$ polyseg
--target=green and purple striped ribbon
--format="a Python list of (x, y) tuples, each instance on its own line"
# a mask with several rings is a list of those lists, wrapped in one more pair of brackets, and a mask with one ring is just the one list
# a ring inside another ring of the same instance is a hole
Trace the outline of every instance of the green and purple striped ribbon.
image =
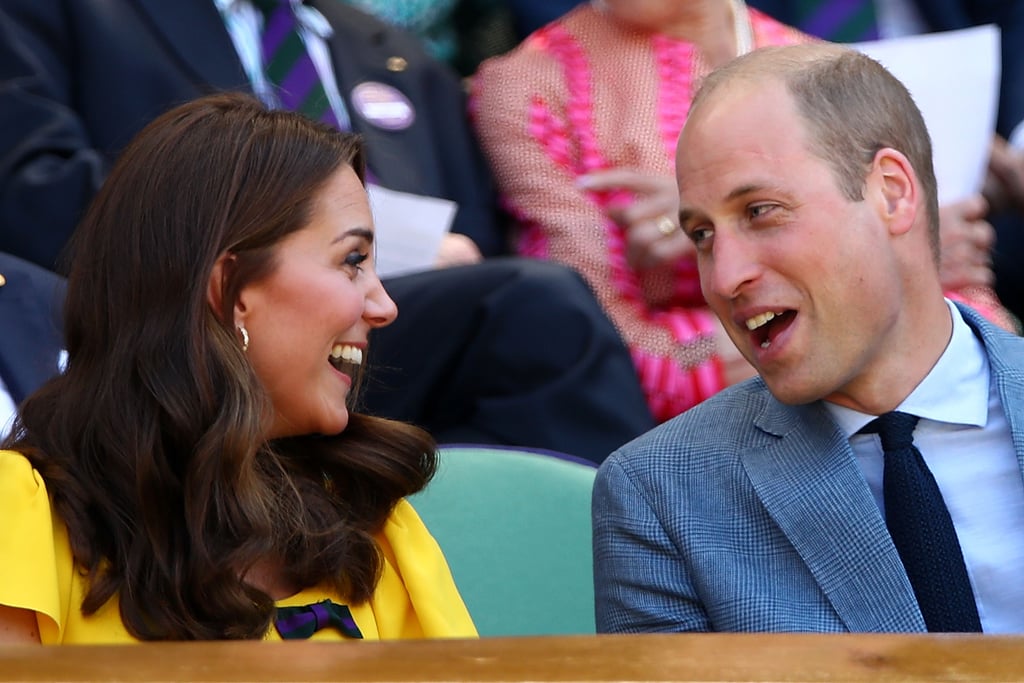
[(307, 639), (320, 629), (331, 627), (335, 628), (348, 638), (362, 639), (363, 636), (347, 606), (334, 603), (330, 599), (308, 605), (289, 607), (278, 607), (274, 625), (282, 639)]

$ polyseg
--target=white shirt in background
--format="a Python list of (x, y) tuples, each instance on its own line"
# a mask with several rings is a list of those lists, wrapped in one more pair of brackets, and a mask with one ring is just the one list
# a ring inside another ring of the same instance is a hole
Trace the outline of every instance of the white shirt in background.
[(10, 431), (16, 412), (16, 405), (7, 390), (2, 378), (0, 378), (0, 439), (3, 439)]

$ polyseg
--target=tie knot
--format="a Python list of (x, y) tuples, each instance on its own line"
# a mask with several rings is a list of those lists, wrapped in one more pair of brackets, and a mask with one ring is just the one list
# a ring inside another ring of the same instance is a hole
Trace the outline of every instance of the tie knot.
[(913, 432), (919, 419), (917, 416), (896, 411), (891, 411), (878, 417), (860, 431), (867, 433), (878, 433), (882, 444), (883, 450), (887, 451), (910, 447), (913, 442)]

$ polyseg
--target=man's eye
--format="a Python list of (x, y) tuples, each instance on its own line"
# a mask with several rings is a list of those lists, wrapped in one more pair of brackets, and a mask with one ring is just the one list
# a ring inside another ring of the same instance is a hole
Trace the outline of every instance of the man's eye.
[(695, 245), (699, 245), (708, 239), (713, 234), (713, 230), (708, 227), (699, 226), (686, 232)]
[(758, 205), (753, 205), (748, 208), (748, 212), (751, 219), (761, 217), (770, 212), (775, 206), (771, 204), (756, 204)]

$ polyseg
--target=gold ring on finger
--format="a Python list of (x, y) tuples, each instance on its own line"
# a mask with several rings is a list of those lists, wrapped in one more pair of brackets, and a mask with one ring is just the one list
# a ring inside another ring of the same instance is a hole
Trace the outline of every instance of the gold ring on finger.
[(656, 220), (656, 226), (661, 234), (666, 237), (673, 235), (677, 229), (675, 222), (668, 215), (663, 215)]

